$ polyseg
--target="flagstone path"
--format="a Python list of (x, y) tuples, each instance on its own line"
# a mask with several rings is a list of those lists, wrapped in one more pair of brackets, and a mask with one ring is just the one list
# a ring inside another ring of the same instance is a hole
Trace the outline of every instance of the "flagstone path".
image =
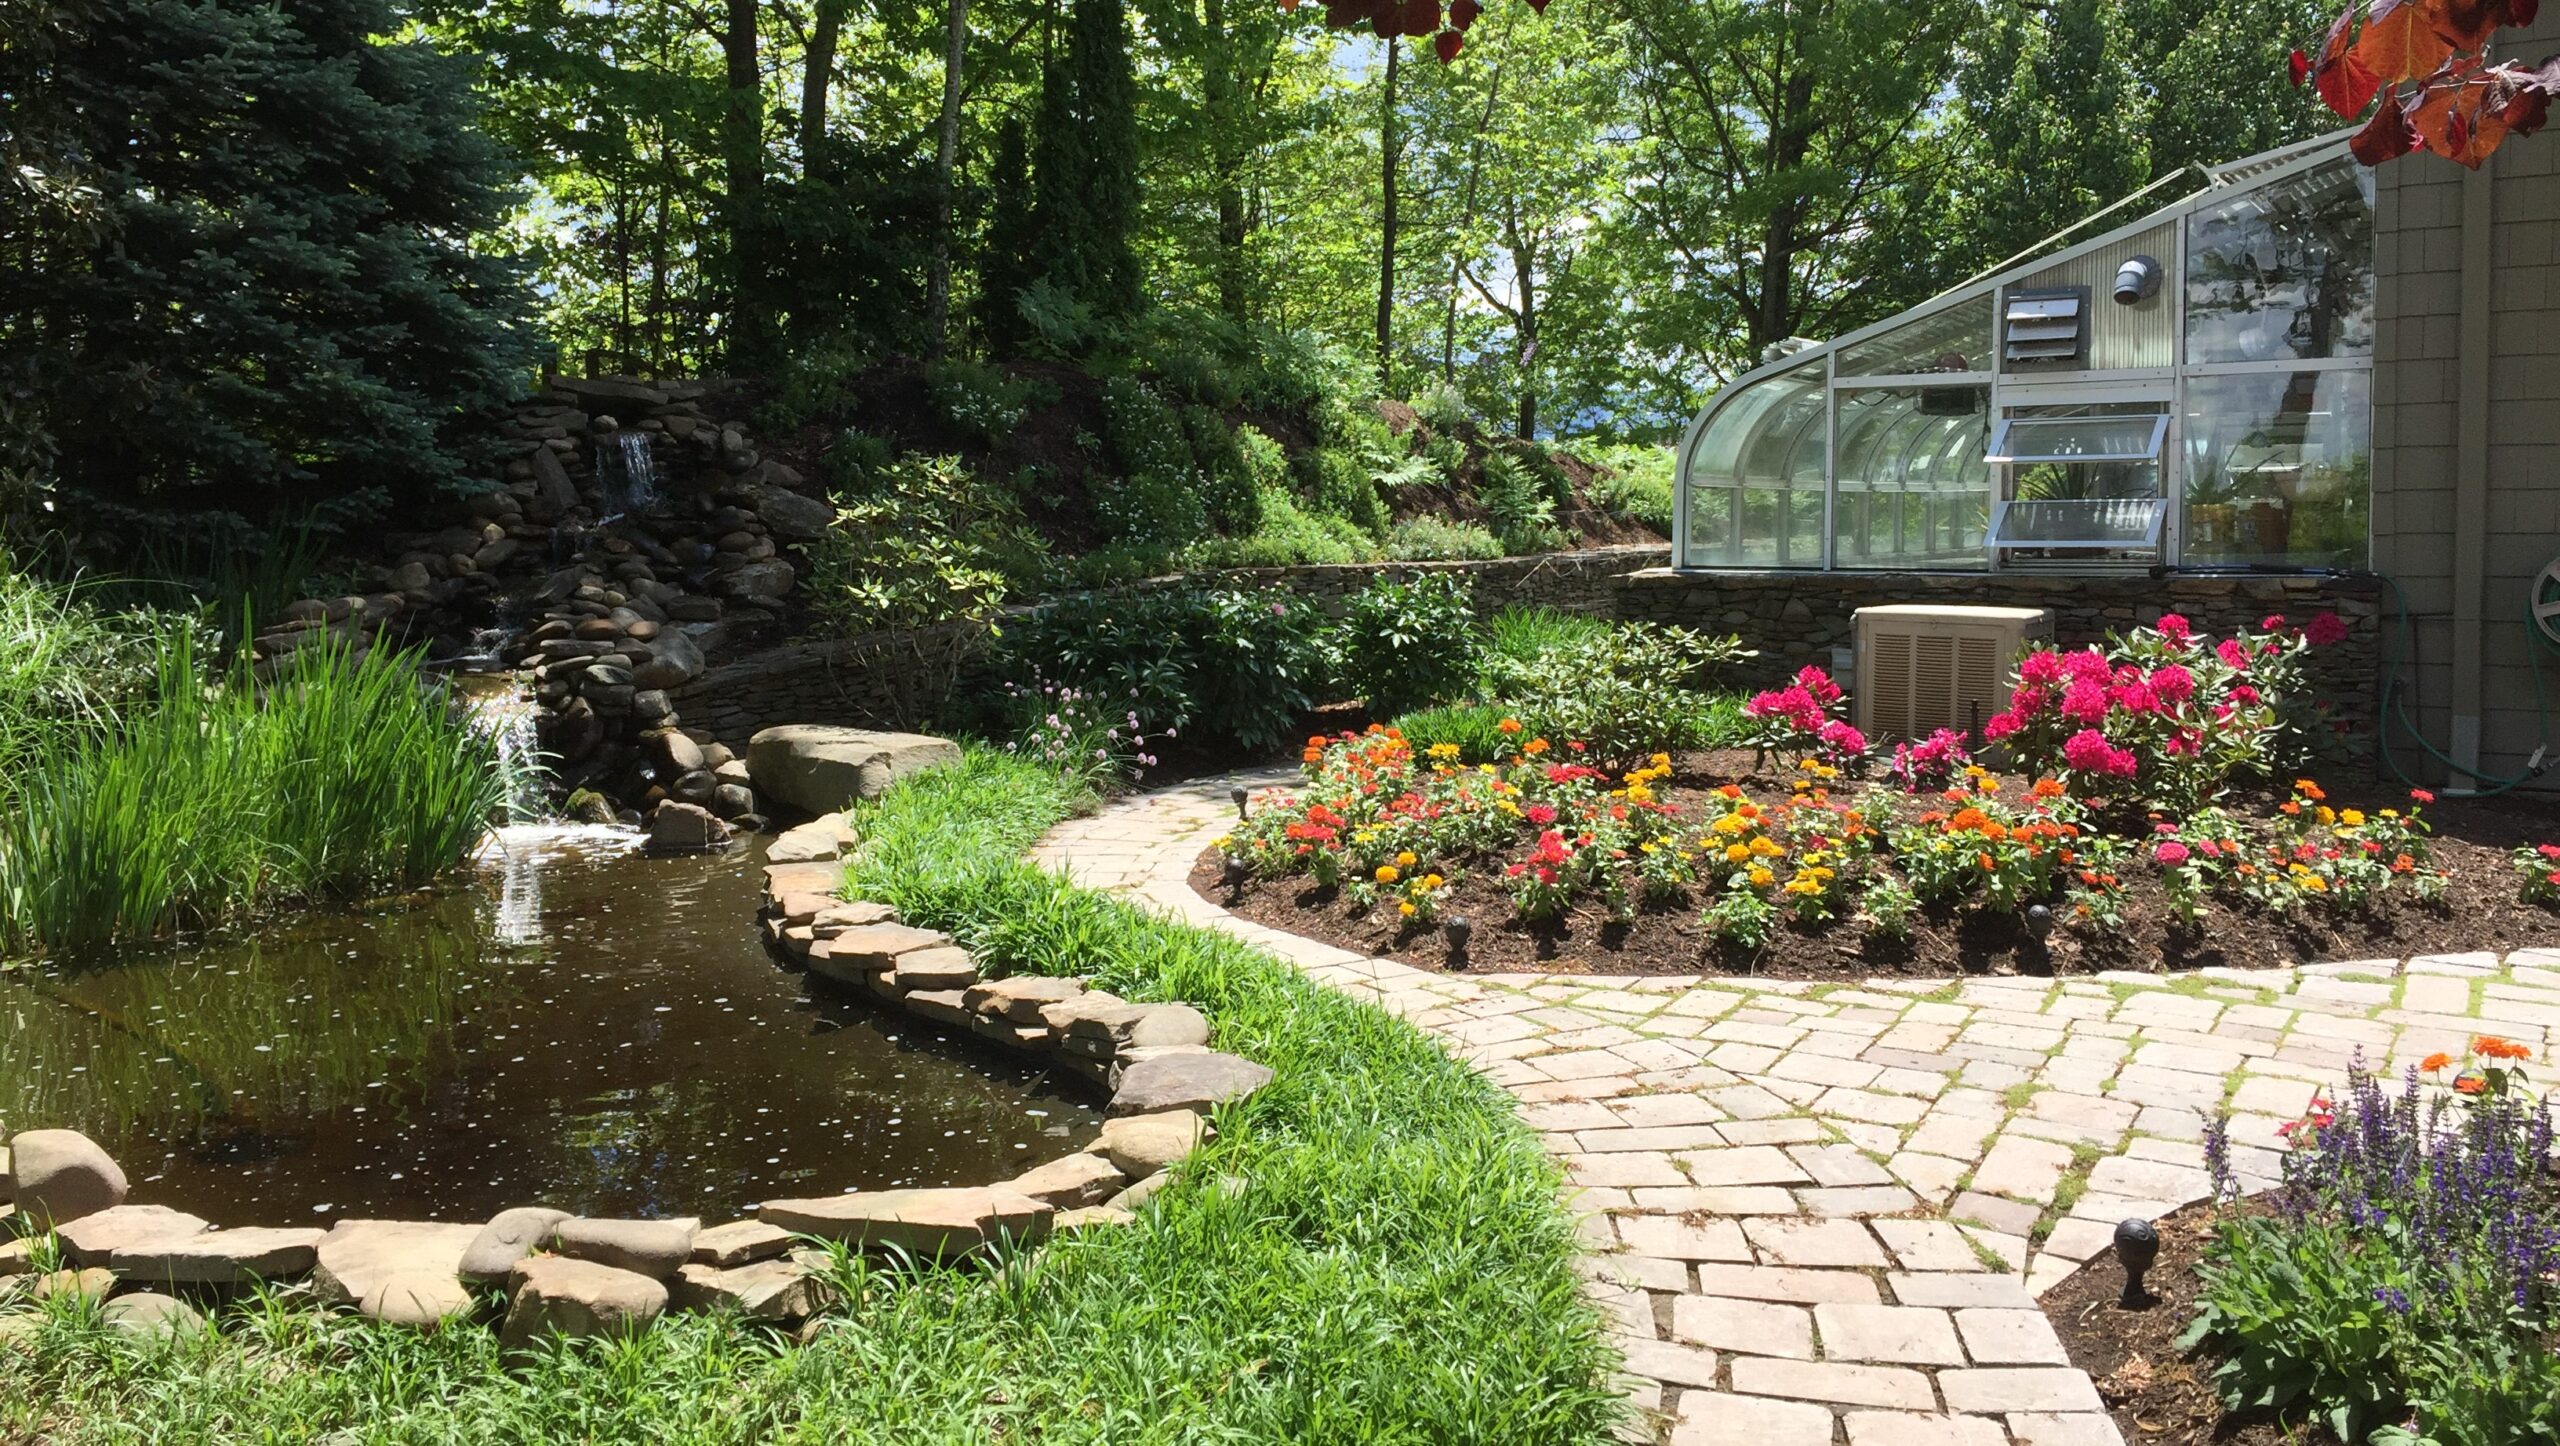
[(1576, 1185), (1595, 1296), (1619, 1319), (1631, 1393), (1647, 1412), (1639, 1438), (1686, 1446), (2116, 1446), (2122, 1440), (2087, 1375), (2071, 1366), (2035, 1297), (2107, 1247), (2117, 1221), (2163, 1214), (2209, 1191), (2201, 1140), (2208, 1115), (2229, 1110), (2235, 1167), (2261, 1184), (2277, 1169), (2278, 1129), (2357, 1060), (2391, 1071), (2489, 1032), (2543, 1048), (2560, 1028), (2560, 951), (2467, 954), (2172, 976), (1977, 977), (1945, 982), (1875, 979), (1857, 987), (1712, 976), (1447, 975), (1359, 955), (1228, 915), (1189, 888), (1191, 865), (1236, 813), (1230, 790), (1292, 784), (1295, 769), (1197, 781), (1124, 800), (1053, 830), (1034, 855), (1087, 885), (1119, 891), (1267, 946), (1317, 979), (1410, 1018), (1511, 1091)]

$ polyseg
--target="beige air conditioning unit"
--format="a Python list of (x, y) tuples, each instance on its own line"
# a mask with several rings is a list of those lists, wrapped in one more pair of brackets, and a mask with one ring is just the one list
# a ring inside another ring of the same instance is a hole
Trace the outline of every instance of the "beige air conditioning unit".
[(1870, 739), (1924, 738), (1939, 727), (1963, 730), (1979, 741), (1982, 722), (2007, 707), (2013, 664), (2030, 644), (2051, 642), (2052, 615), (2043, 609), (1905, 604), (1861, 608), (1853, 614), (1855, 653), (1853, 722)]

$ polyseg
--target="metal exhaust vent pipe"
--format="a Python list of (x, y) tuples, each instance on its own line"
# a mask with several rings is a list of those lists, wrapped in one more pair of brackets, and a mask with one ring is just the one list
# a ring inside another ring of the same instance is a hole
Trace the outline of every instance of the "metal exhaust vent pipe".
[(2160, 262), (2148, 255), (2137, 255), (2123, 263), (2113, 283), (2113, 298), (2118, 304), (2130, 306), (2154, 296), (2162, 284), (2163, 270)]

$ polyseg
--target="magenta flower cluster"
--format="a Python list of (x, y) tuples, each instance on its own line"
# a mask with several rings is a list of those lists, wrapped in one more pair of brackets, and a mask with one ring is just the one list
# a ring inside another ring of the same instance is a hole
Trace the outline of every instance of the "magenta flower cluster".
[(1845, 696), (1842, 689), (1818, 666), (1806, 665), (1786, 687), (1758, 693), (1744, 704), (1745, 715), (1759, 724), (1760, 745), (1765, 748), (1787, 749), (1811, 746), (1836, 764), (1851, 765), (1865, 758), (1870, 744), (1862, 732), (1833, 713)]

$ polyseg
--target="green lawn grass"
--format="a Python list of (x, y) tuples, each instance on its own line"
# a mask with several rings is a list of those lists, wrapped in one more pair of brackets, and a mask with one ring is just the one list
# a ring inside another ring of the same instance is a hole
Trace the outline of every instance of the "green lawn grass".
[(1001, 753), (972, 750), (961, 765), (905, 783), (860, 819), (868, 844), (852, 885), (1022, 971), (1081, 973), (1131, 998), (1193, 1000), (1212, 1018), (1216, 1044), (1273, 1066), (1276, 1083), (1220, 1118), (1220, 1133), (1131, 1226), (1053, 1243), (992, 1266), (854, 1276), (859, 1303), (801, 1346), (721, 1320), (681, 1318), (636, 1343), (551, 1351), (507, 1369), (480, 1327), (420, 1338), (276, 1303), (191, 1344), (160, 1352), (109, 1342), (70, 1310), (50, 1313), (30, 1349), (0, 1349), (0, 1437), (64, 1442), (439, 1442), (1322, 1443), (1600, 1443), (1618, 1416), (1600, 1318), (1581, 1297), (1556, 1172), (1500, 1091), (1446, 1057), (1410, 1025), (1320, 987), (1238, 940), (1153, 916), (1030, 867), (1021, 851), (1080, 801), (1050, 773)]

